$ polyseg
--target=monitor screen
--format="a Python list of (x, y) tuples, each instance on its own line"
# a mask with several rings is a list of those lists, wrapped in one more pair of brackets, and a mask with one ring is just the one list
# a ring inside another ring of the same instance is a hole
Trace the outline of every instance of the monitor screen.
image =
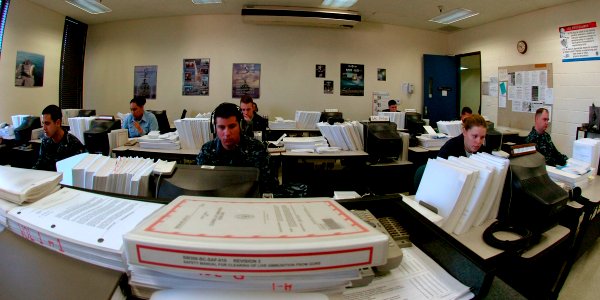
[(168, 119), (167, 115), (166, 110), (159, 111), (153, 110), (147, 110), (150, 112), (154, 114), (157, 119), (158, 124), (160, 133), (163, 134), (171, 131), (171, 128)]
[(424, 129), (423, 127), (425, 124), (421, 117), (421, 114), (416, 112), (406, 112), (405, 117), (405, 126), (404, 128), (410, 132), (411, 136), (413, 136), (424, 133)]
[(259, 190), (259, 169), (251, 167), (211, 166), (187, 165), (177, 165), (172, 177), (162, 178), (158, 185), (158, 198), (171, 200), (181, 195), (248, 198), (253, 198), (260, 197)]
[(568, 193), (551, 180), (546, 170), (545, 160), (542, 154), (536, 152), (532, 154), (516, 157), (510, 159), (510, 168), (507, 177), (503, 193), (498, 219), (508, 221), (512, 224), (522, 225), (529, 229), (535, 233), (541, 233), (558, 223), (558, 215), (565, 207), (568, 197)]
[(84, 139), (86, 147), (89, 153), (100, 153), (108, 157), (110, 150), (110, 146), (108, 138), (108, 134), (111, 130), (120, 129), (121, 127), (121, 121), (112, 119), (98, 119), (92, 120), (90, 125), (90, 129), (84, 132)]
[(79, 110), (77, 117), (88, 117), (95, 116), (96, 114), (96, 110), (90, 110), (83, 109)]
[(15, 139), (16, 143), (20, 144), (29, 142), (31, 139), (32, 130), (34, 129), (41, 128), (41, 121), (39, 116), (28, 116), (22, 119), (21, 125), (14, 129)]
[(392, 160), (396, 160), (400, 155), (402, 151), (402, 139), (398, 133), (396, 124), (392, 122), (361, 122), (364, 126), (363, 132), (364, 140), (364, 151), (368, 153), (369, 157), (372, 162), (379, 162)]

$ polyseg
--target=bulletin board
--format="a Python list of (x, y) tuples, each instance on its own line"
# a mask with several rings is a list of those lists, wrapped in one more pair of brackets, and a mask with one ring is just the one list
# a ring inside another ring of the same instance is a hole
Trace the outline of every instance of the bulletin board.
[(552, 120), (552, 108), (554, 100), (553, 93), (553, 78), (552, 63), (545, 64), (536, 64), (498, 67), (498, 126), (502, 126), (524, 130), (530, 130), (534, 124), (535, 111), (541, 107), (547, 108), (550, 113), (550, 120)]

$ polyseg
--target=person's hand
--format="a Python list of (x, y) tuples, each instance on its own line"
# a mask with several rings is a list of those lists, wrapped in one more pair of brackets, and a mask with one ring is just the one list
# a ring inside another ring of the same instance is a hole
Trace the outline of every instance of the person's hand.
[(143, 134), (143, 130), (140, 125), (139, 122), (138, 122), (134, 120), (133, 123), (135, 127), (140, 134), (140, 135)]

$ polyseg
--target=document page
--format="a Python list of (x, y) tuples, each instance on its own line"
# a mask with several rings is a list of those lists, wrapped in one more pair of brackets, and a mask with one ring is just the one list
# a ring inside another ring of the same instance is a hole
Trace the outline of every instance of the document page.
[(464, 285), (454, 278), (418, 248), (414, 246), (407, 248), (403, 248), (403, 260), (400, 266), (392, 271), (387, 275), (375, 278), (372, 283), (367, 286), (358, 288), (350, 288), (345, 291), (343, 295), (345, 300), (373, 300), (420, 299), (470, 299), (474, 297), (467, 286)]

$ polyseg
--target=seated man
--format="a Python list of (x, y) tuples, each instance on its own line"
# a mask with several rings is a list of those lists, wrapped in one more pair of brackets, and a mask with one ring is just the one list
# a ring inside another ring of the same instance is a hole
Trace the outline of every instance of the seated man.
[(466, 119), (466, 118), (471, 116), (472, 115), (472, 111), (470, 107), (466, 106), (462, 108), (461, 115), (461, 121), (465, 121), (463, 120)]
[(261, 193), (272, 192), (278, 185), (278, 180), (272, 175), (269, 162), (270, 156), (265, 147), (260, 141), (242, 134), (240, 124), (243, 118), (240, 110), (237, 105), (230, 103), (222, 103), (217, 107), (213, 113), (212, 125), (215, 129), (217, 137), (215, 139), (204, 144), (197, 158), (197, 165), (230, 166), (257, 167), (260, 172), (259, 178)]
[(388, 109), (384, 109), (383, 112), (397, 112), (397, 101), (395, 100), (389, 100), (388, 103)]
[(549, 121), (549, 113), (547, 109), (543, 108), (536, 109), (535, 118), (535, 122), (530, 133), (525, 140), (526, 143), (536, 143), (536, 150), (542, 154), (545, 158), (546, 164), (552, 166), (561, 165), (565, 165), (568, 158), (567, 156), (559, 152), (553, 143), (550, 135), (546, 131)]
[(268, 120), (255, 113), (253, 99), (248, 95), (243, 95), (240, 100), (240, 107), (243, 114), (242, 130), (243, 134), (250, 137), (254, 137), (254, 131), (265, 131), (268, 127)]
[(462, 126), (462, 134), (455, 137), (446, 142), (439, 151), (438, 156), (446, 159), (450, 156), (458, 157), (463, 156), (467, 157), (474, 153), (481, 152), (491, 152), (483, 145), (487, 132), (487, 124), (484, 118), (479, 115), (473, 115), (464, 119)]
[(41, 142), (38, 161), (34, 164), (33, 169), (56, 171), (56, 162), (63, 159), (82, 153), (86, 150), (77, 137), (64, 131), (61, 126), (62, 118), (62, 111), (57, 105), (49, 105), (42, 111), (42, 122), (44, 133), (45, 134)]
[(128, 133), (130, 138), (135, 137), (139, 137), (147, 134), (151, 131), (158, 131), (159, 129), (158, 122), (154, 114), (150, 112), (144, 111), (144, 106), (146, 102), (146, 98), (142, 96), (135, 96), (130, 102), (130, 106), (131, 114), (126, 116), (122, 123), (122, 129), (128, 129)]

